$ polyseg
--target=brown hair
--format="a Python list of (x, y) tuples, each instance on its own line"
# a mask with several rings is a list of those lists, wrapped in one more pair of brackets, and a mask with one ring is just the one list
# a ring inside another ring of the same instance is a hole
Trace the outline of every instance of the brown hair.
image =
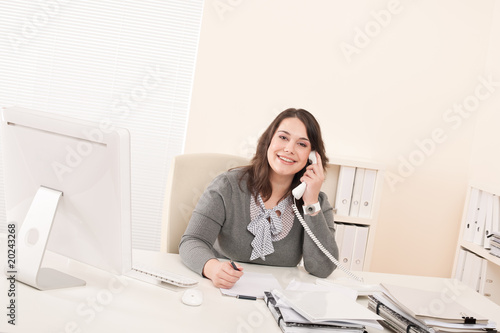
[[(256, 152), (249, 165), (245, 169), (244, 175), (248, 175), (247, 182), (247, 186), (253, 195), (261, 194), (263, 201), (268, 200), (272, 193), (271, 183), (269, 179), (270, 167), (267, 157), (267, 150), (276, 131), (283, 120), (287, 118), (297, 118), (303, 122), (306, 128), (307, 135), (311, 144), (311, 150), (315, 150), (320, 155), (323, 167), (326, 172), (326, 166), (328, 162), (319, 124), (312, 114), (306, 110), (302, 109), (289, 108), (283, 111), (277, 116), (260, 137), (258, 141)], [(291, 193), (292, 189), (299, 185), (300, 180), (308, 164), (302, 170), (295, 174), (290, 188), (285, 197)]]

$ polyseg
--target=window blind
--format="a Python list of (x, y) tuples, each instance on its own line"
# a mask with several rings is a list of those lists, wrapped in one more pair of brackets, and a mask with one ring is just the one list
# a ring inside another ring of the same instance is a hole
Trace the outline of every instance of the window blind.
[[(0, 106), (5, 107), (15, 105), (92, 121), (108, 119), (116, 126), (127, 128), (131, 132), (132, 176), (132, 239), (134, 248), (158, 250), (160, 246), (161, 219), (165, 184), (172, 156), (182, 153), (203, 8), (203, 0), (183, 1), (96, 1), (47, 0), (43, 1), (5, 1), (0, 4), (0, 78)], [(3, 170), (0, 170), (0, 207), (1, 229), (5, 233), (6, 224)]]

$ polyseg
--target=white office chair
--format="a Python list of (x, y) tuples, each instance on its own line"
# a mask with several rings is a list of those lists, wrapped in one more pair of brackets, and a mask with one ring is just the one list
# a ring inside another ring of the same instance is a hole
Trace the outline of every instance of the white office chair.
[(206, 188), (217, 175), (231, 168), (249, 164), (249, 159), (237, 156), (224, 154), (206, 153), (200, 153), (198, 154), (187, 154), (176, 156), (169, 171), (167, 186), (163, 208), (161, 244), (161, 251), (169, 253), (178, 253), (178, 247), (182, 236), (185, 231), (194, 209), (200, 197)]

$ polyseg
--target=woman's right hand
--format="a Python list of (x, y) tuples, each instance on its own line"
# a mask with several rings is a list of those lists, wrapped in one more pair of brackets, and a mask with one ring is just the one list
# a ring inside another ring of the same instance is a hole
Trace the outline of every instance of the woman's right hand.
[(214, 286), (218, 288), (229, 289), (236, 283), (243, 274), (243, 269), (240, 265), (236, 264), (236, 265), (239, 270), (235, 270), (229, 262), (221, 262), (216, 259), (211, 259), (207, 261), (203, 269), (203, 275), (208, 278), (213, 282)]

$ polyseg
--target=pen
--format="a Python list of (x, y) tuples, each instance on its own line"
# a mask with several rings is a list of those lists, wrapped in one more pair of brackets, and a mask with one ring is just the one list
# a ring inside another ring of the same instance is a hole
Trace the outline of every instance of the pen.
[(235, 297), (239, 299), (252, 300), (257, 300), (257, 297), (252, 296), (238, 295)]
[(234, 269), (238, 271), (240, 271), (232, 260), (230, 260), (230, 262), (233, 268)]

